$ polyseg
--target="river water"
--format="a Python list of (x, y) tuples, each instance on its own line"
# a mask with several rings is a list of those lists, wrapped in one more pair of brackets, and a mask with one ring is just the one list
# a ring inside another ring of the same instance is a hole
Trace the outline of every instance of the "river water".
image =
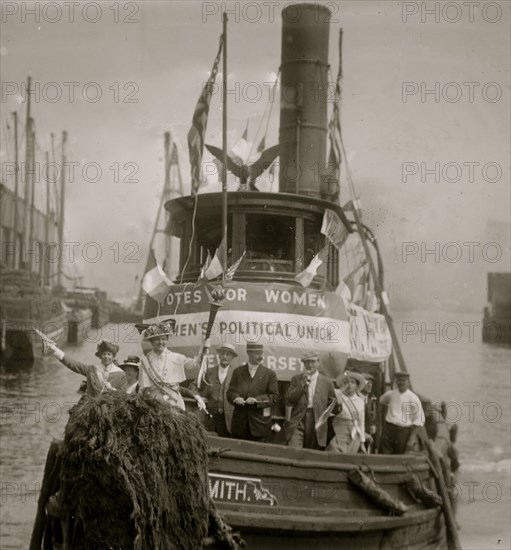
[[(460, 534), (463, 550), (511, 549), (510, 519), (511, 515), (510, 478), (511, 453), (510, 390), (511, 355), (509, 347), (481, 343), (480, 318), (472, 314), (453, 314), (421, 311), (395, 313), (396, 327), (415, 389), (435, 401), (447, 401), (449, 418), (459, 424), (458, 447), (462, 464), (458, 481), (458, 520), (461, 526)], [(80, 399), (77, 390), (83, 378), (71, 372), (50, 356), (32, 365), (19, 365), (0, 368), (0, 549), (27, 549), (35, 516), (38, 496), (47, 451), (52, 438), (62, 438), (70, 407)], [(66, 349), (70, 356), (85, 362), (91, 362), (98, 339), (104, 338), (119, 342), (121, 347), (120, 358), (124, 359), (129, 354), (140, 354), (139, 339), (130, 326), (108, 325), (79, 346)]]

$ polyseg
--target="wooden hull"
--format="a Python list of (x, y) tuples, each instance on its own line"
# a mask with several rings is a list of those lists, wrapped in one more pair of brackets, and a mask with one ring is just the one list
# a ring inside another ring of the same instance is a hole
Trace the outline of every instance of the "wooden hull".
[[(415, 474), (432, 490), (435, 484), (427, 462), (423, 456), (347, 455), (317, 451), (292, 449), (287, 447), (211, 437), (208, 442), (211, 447), (229, 450), (210, 460), (210, 492), (225, 520), (247, 543), (248, 549), (318, 549), (325, 550), (342, 548), (359, 549), (447, 549), (443, 514), (439, 508), (428, 509), (414, 501), (404, 486), (405, 481)], [(378, 487), (408, 506), (408, 510), (403, 516), (391, 516), (348, 480), (348, 473), (359, 468), (372, 477)]]

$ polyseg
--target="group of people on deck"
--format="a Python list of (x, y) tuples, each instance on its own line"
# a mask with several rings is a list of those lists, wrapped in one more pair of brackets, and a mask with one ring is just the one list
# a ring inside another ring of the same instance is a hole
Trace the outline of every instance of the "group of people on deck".
[[(303, 372), (292, 377), (284, 396), (286, 407), (285, 419), (281, 428), (272, 417), (272, 407), (281, 399), (276, 373), (264, 365), (264, 347), (257, 343), (246, 343), (248, 361), (234, 368), (233, 362), (238, 356), (235, 346), (226, 343), (215, 349), (219, 364), (208, 370), (199, 389), (193, 382), (185, 388), (187, 381), (195, 381), (200, 370), (199, 359), (192, 359), (168, 349), (167, 342), (176, 322), (170, 321), (148, 326), (142, 333), (145, 339), (150, 342), (152, 349), (144, 357), (130, 356), (118, 366), (115, 359), (120, 346), (104, 340), (98, 346), (96, 355), (100, 360), (100, 365), (87, 365), (71, 359), (53, 344), (47, 345), (52, 353), (71, 370), (86, 377), (87, 395), (96, 396), (107, 390), (135, 393), (140, 392), (169, 405), (185, 410), (183, 394), (195, 399), (200, 410), (204, 411), (205, 428), (221, 436), (255, 441), (287, 444), (291, 447), (324, 450), (345, 453), (371, 452), (376, 428), (376, 419), (371, 406), (376, 398), (371, 394), (373, 377), (369, 374), (346, 371), (336, 379), (336, 387), (331, 379), (320, 372), (321, 364), (319, 354), (311, 352), (302, 356)], [(386, 392), (380, 398), (380, 403), (388, 408), (381, 436), (380, 452), (388, 454), (403, 454), (414, 427), (424, 426), (425, 417), (419, 397), (409, 389), (408, 373), (396, 373), (397, 388)], [(209, 340), (203, 343), (209, 349)]]

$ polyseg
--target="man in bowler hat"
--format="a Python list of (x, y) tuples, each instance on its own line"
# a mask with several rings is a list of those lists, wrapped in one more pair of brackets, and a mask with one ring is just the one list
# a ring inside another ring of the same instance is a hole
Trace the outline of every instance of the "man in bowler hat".
[(319, 372), (320, 360), (318, 353), (310, 352), (303, 356), (301, 360), (304, 366), (304, 372), (293, 376), (286, 394), (286, 405), (292, 407), (290, 418), (285, 423), (283, 428), (285, 441), (287, 441), (289, 446), (299, 448), (322, 449), (326, 448), (328, 425), (326, 421), (318, 423), (318, 421), (329, 407), (334, 415), (337, 411), (336, 400), (333, 382), (327, 377)]
[(234, 407), (232, 422), (232, 435), (237, 438), (255, 441), (266, 441), (270, 438), (272, 421), (271, 414), (272, 405), (279, 399), (277, 376), (273, 371), (263, 365), (264, 355), (264, 349), (262, 344), (248, 343), (246, 347), (248, 362), (235, 369), (227, 392), (227, 399)]
[(233, 345), (226, 343), (216, 349), (220, 364), (207, 370), (205, 382), (200, 391), (200, 395), (207, 399), (207, 411), (212, 415), (205, 419), (205, 429), (216, 432), (220, 437), (230, 437), (233, 412), (234, 407), (227, 399), (227, 393), (232, 377), (234, 369), (231, 363), (238, 355)]

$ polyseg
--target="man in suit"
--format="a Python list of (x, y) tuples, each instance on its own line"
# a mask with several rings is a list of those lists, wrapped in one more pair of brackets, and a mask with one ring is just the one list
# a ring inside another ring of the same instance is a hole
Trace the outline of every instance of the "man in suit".
[[(304, 372), (294, 376), (291, 380), (286, 396), (286, 405), (291, 408), (290, 418), (285, 423), (283, 428), (285, 441), (292, 447), (300, 448), (323, 449), (327, 446), (327, 432), (328, 428), (327, 419), (328, 414), (327, 409), (334, 415), (338, 410), (333, 382), (318, 371), (320, 364), (320, 359), (318, 354), (311, 352), (302, 357)], [(315, 427), (321, 417), (322, 423)]]
[(201, 396), (207, 399), (207, 410), (211, 416), (207, 417), (205, 421), (205, 426), (208, 431), (213, 431), (222, 437), (231, 437), (231, 430), (233, 410), (233, 406), (227, 399), (227, 391), (231, 381), (234, 368), (231, 364), (234, 359), (238, 356), (233, 345), (229, 344), (224, 344), (217, 349), (217, 354), (219, 358), (219, 364), (207, 371), (205, 382), (200, 391)]
[(264, 347), (260, 344), (248, 343), (246, 347), (248, 362), (235, 369), (227, 392), (227, 399), (234, 407), (232, 422), (232, 435), (237, 438), (255, 441), (267, 441), (270, 437), (272, 421), (271, 412), (271, 407), (279, 398), (277, 377), (273, 371), (263, 365), (264, 355)]

